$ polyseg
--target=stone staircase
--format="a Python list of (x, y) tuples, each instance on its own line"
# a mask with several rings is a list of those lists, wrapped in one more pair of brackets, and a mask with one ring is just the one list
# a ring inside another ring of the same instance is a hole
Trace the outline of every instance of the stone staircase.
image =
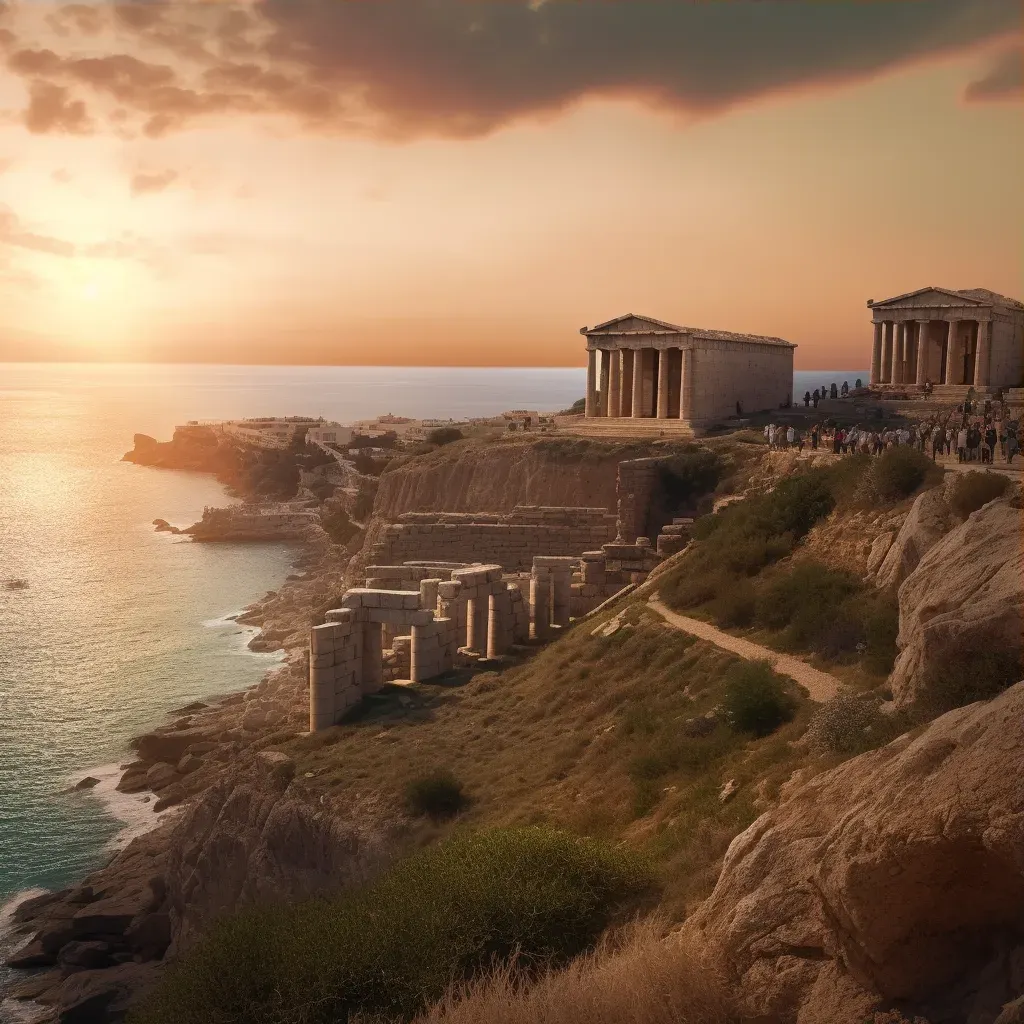
[(559, 416), (554, 419), (558, 432), (596, 438), (631, 438), (654, 439), (661, 437), (674, 439), (695, 437), (695, 431), (684, 421), (667, 419), (619, 417), (615, 418), (605, 417), (586, 418), (581, 416)]

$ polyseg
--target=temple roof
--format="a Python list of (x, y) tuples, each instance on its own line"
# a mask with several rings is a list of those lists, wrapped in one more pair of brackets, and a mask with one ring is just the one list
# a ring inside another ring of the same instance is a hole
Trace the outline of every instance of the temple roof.
[(676, 325), (649, 317), (629, 313), (599, 324), (591, 328), (583, 327), (579, 333), (589, 336), (614, 335), (618, 336), (643, 335), (683, 334), (705, 339), (778, 345), (796, 348), (795, 344), (777, 337), (738, 333), (718, 330)]
[(997, 305), (1011, 308), (1024, 309), (1024, 303), (1017, 300), (983, 288), (966, 289), (957, 290), (932, 286), (928, 286), (885, 299), (869, 301), (868, 305), (872, 307), (886, 306), (929, 293), (934, 293), (974, 305)]

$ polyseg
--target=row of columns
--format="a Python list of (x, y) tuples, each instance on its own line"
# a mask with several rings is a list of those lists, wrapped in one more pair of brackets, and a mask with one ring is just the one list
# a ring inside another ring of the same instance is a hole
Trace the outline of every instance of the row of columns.
[[(924, 384), (929, 378), (929, 348), (932, 320), (914, 321), (884, 321), (875, 323), (871, 370), (871, 384)], [(941, 384), (972, 383), (977, 386), (988, 386), (991, 357), (991, 321), (967, 321), (953, 320), (947, 322), (946, 338), (937, 343), (945, 346), (945, 371)], [(974, 356), (973, 370), (970, 381), (957, 379), (965, 376), (961, 342), (961, 323), (977, 324), (977, 339)]]
[(680, 351), (678, 418), (686, 420), (692, 417), (693, 350), (672, 348), (638, 349), (589, 349), (588, 354), (588, 369), (585, 413), (586, 417), (619, 417), (627, 415), (633, 418), (648, 417), (652, 414), (646, 411), (643, 399), (645, 351), (657, 352), (657, 389), (654, 399), (654, 417), (661, 419), (676, 418), (670, 416), (670, 390), (672, 386), (671, 352)]

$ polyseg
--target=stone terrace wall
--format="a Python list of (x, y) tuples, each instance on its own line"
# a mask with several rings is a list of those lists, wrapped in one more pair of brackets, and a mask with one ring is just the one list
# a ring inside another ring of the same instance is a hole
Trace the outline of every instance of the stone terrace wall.
[(580, 555), (616, 538), (618, 520), (605, 509), (588, 508), (518, 506), (509, 514), (471, 513), (407, 513), (381, 530), (378, 541), (369, 554), (369, 561), (379, 564), (397, 564), (417, 559), (450, 562), (494, 562), (508, 571), (530, 570), (535, 555)]

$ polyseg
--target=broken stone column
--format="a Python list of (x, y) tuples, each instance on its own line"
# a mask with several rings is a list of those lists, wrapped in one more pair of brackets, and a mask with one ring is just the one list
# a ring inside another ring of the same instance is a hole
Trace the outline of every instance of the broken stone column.
[(442, 580), (434, 578), (426, 579), (420, 581), (420, 607), (428, 610), (435, 611), (437, 607), (438, 599), (438, 588)]
[(532, 634), (533, 638), (540, 640), (547, 640), (550, 636), (550, 597), (550, 577), (547, 569), (535, 569), (531, 578), (530, 599), (531, 606)]
[(559, 626), (568, 626), (570, 619), (571, 582), (571, 573), (564, 569), (559, 569), (551, 573), (552, 591), (552, 610), (554, 623)]

